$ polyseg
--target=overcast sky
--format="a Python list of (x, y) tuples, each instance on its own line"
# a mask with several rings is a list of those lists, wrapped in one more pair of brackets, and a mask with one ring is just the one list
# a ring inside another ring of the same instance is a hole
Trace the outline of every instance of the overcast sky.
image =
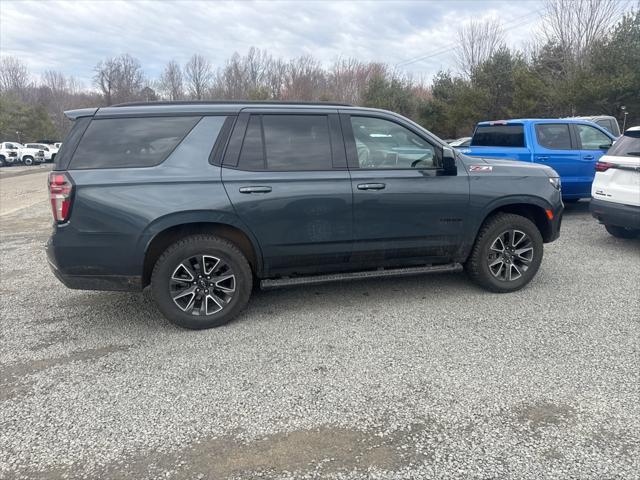
[(175, 59), (182, 64), (194, 53), (204, 54), (217, 68), (236, 51), (244, 55), (251, 46), (266, 50), (275, 56), (289, 58), (310, 53), (326, 65), (338, 57), (355, 57), (361, 60), (387, 62), (428, 81), (439, 69), (456, 68), (451, 47), (455, 44), (457, 27), (463, 21), (493, 17), (501, 18), (510, 45), (519, 47), (533, 37), (540, 24), (541, 0), (384, 2), (380, 1), (245, 2), (165, 1), (80, 1), (72, 2), (48, 0), (31, 2), (0, 0), (0, 46), (2, 55), (14, 55), (27, 62), (32, 72), (38, 74), (47, 69), (56, 69), (75, 76), (89, 87), (95, 65), (99, 60), (127, 52), (140, 60), (147, 76), (156, 78), (167, 60)]

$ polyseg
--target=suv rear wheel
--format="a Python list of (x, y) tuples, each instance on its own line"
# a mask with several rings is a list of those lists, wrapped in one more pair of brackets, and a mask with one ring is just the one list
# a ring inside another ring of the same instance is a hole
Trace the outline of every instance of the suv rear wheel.
[(249, 299), (252, 287), (252, 276), (251, 269), (245, 257), (236, 246), (224, 239), (207, 235), (193, 235), (180, 240), (172, 245), (160, 256), (153, 269), (151, 280), (152, 294), (161, 312), (173, 323), (183, 328), (202, 329), (220, 326), (232, 320), (246, 305)]
[(543, 242), (541, 234), (533, 222), (526, 218), (515, 214), (499, 213), (487, 219), (481, 228), (471, 253), (465, 265), (465, 269), (473, 280), (481, 286), (493, 292), (504, 293), (519, 290), (529, 283), (536, 273), (541, 263), (543, 255)]

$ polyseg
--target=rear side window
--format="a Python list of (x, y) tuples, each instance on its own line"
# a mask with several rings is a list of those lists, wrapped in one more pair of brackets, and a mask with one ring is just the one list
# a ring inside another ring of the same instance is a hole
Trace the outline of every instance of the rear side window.
[(471, 142), (471, 146), (515, 147), (525, 147), (524, 133), (524, 129), (523, 125), (478, 125)]
[(569, 130), (569, 126), (566, 124), (539, 124), (535, 126), (536, 137), (540, 145), (546, 148), (555, 150), (559, 149), (564, 150), (571, 150), (572, 148)]
[(636, 130), (632, 131), (628, 131), (614, 143), (612, 147), (608, 150), (607, 155), (616, 156), (623, 156), (640, 157), (640, 130)]
[(161, 164), (202, 117), (146, 117), (137, 118), (94, 119), (87, 129), (78, 146), (72, 159), (70, 168), (79, 169), (137, 167), (149, 167)]
[(327, 115), (253, 115), (250, 119), (242, 146), (239, 162), (239, 168), (249, 170), (295, 171), (304, 170), (332, 170), (332, 158), (328, 119)]
[(55, 158), (55, 169), (59, 170), (63, 170), (67, 168), (76, 147), (88, 125), (91, 121), (91, 117), (82, 117), (74, 121), (71, 129), (60, 146), (60, 148)]

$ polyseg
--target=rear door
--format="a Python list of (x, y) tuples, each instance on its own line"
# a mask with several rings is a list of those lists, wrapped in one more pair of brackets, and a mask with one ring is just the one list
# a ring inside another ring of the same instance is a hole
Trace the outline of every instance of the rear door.
[(570, 132), (569, 123), (538, 123), (532, 126), (537, 144), (534, 155), (534, 162), (550, 166), (560, 175), (562, 183), (562, 192), (564, 198), (579, 198), (584, 195), (583, 186), (585, 173), (580, 151), (575, 144)]
[(591, 188), (595, 172), (595, 164), (606, 152), (613, 142), (612, 138), (603, 131), (594, 126), (585, 124), (573, 124), (575, 134), (580, 152), (581, 162), (580, 176), (576, 185), (582, 196), (587, 197), (591, 196)]
[(469, 181), (464, 168), (460, 167), (457, 176), (445, 176), (440, 166), (442, 148), (436, 140), (428, 138), (407, 124), (403, 124), (394, 117), (368, 113), (358, 114), (344, 112), (341, 117), (350, 171), (353, 196), (354, 242), (352, 262), (355, 268), (364, 268), (449, 262), (462, 247), (469, 206)]
[(265, 275), (326, 272), (347, 266), (351, 252), (352, 232), (352, 199), (351, 186), (337, 110), (301, 109), (285, 113), (281, 110), (253, 109), (242, 112), (238, 118), (223, 160), (222, 179), (228, 195), (237, 213), (259, 241), (263, 254)]

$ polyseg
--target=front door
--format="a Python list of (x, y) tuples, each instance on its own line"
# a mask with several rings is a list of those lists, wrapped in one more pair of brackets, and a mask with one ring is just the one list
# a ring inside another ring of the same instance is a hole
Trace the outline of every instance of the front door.
[(469, 203), (469, 178), (463, 168), (457, 176), (445, 176), (440, 166), (442, 148), (434, 139), (428, 139), (410, 126), (401, 124), (395, 117), (368, 116), (342, 114), (341, 119), (346, 142), (353, 194), (354, 224), (354, 250), (352, 262), (360, 267), (416, 265), (451, 261), (462, 246)]
[(263, 254), (264, 271), (267, 276), (335, 270), (348, 264), (352, 239), (352, 193), (337, 113), (324, 113), (315, 111), (308, 113), (283, 114), (254, 112), (249, 116), (243, 113), (236, 123), (223, 163), (222, 178), (226, 190), (237, 214), (259, 241)]
[(579, 124), (575, 124), (575, 128), (580, 145), (582, 172), (581, 190), (586, 198), (591, 196), (591, 187), (595, 174), (595, 164), (606, 152), (612, 144), (612, 139), (602, 131), (591, 125)]

